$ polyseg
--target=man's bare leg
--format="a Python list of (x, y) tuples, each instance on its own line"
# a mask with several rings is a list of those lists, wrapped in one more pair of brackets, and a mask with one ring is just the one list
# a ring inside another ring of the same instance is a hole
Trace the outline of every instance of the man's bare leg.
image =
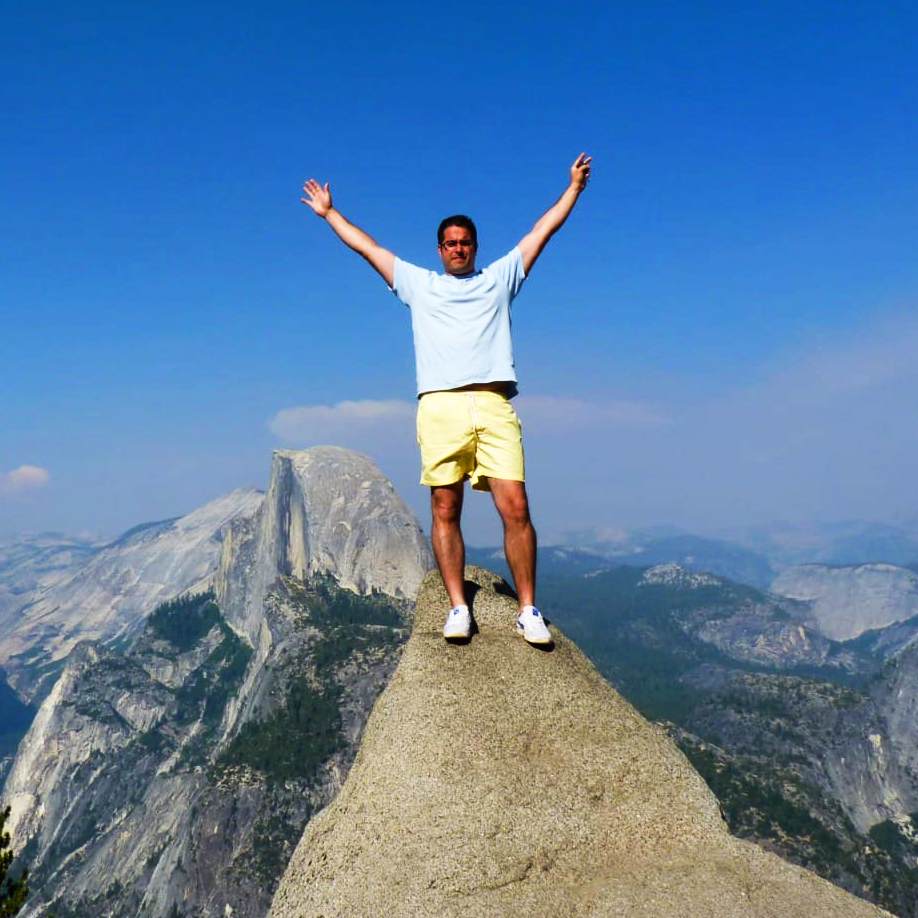
[(435, 557), (452, 606), (465, 605), (464, 584), (465, 550), (460, 524), (464, 490), (464, 480), (452, 484), (431, 488), (431, 502), (432, 518), (431, 541)]
[(504, 525), (504, 547), (505, 555), (513, 577), (521, 608), (535, 603), (536, 561), (537, 537), (530, 518), (528, 500), (524, 482), (489, 478), (493, 500)]

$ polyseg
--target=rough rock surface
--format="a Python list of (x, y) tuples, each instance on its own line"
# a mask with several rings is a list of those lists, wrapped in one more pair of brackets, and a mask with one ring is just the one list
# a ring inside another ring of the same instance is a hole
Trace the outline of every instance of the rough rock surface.
[(637, 915), (658, 916), (862, 916), (886, 914), (819, 878), (729, 834), (710, 790), (663, 731), (647, 722), (607, 684), (576, 647), (559, 633), (550, 653), (529, 647), (513, 632), (514, 603), (497, 577), (474, 567), (467, 574), (478, 586), (471, 604), (478, 629), (468, 644), (451, 646), (441, 639), (442, 615), (449, 602), (437, 574), (427, 576), (419, 593), (414, 630), (392, 681), (375, 706), (350, 775), (336, 800), (309, 824), (275, 896), (270, 914), (276, 918), (307, 916)]
[(908, 775), (912, 792), (910, 813), (918, 811), (918, 645), (912, 644), (894, 658), (887, 667), (885, 680), (877, 687), (877, 705), (884, 713), (892, 748), (881, 748), (877, 750), (893, 761), (898, 769)]
[(895, 622), (901, 622), (918, 615), (918, 574), (908, 569), (889, 564), (876, 563), (853, 566), (834, 566), (814, 564), (802, 565), (785, 570), (772, 583), (771, 590), (781, 596), (812, 602), (814, 619), (823, 634), (835, 640), (852, 639), (871, 629), (883, 628)]

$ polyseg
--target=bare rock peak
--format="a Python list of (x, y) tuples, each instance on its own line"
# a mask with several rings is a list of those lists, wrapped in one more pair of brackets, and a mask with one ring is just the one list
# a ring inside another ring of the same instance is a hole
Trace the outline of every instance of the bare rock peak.
[(256, 644), (263, 598), (279, 577), (306, 578), (318, 572), (331, 574), (344, 587), (363, 594), (375, 590), (406, 600), (414, 596), (424, 574), (433, 564), (430, 549), (416, 519), (388, 479), (367, 456), (339, 447), (323, 446), (302, 450), (276, 450), (273, 454), (271, 476), (264, 503), (251, 522), (241, 521), (225, 530), (223, 552), (215, 582), (218, 601), (230, 620)]
[(707, 573), (693, 573), (675, 563), (665, 563), (650, 567), (644, 573), (640, 582), (641, 585), (656, 585), (673, 586), (685, 589), (698, 589), (708, 586), (716, 586), (722, 583), (721, 579)]

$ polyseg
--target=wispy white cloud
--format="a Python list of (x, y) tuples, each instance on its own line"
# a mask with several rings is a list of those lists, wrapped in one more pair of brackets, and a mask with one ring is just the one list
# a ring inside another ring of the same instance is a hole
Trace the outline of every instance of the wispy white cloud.
[[(413, 428), (417, 402), (404, 400), (360, 400), (342, 402), (332, 405), (301, 405), (278, 411), (268, 423), (269, 429), (286, 442), (307, 444), (335, 442), (342, 437), (351, 440), (387, 442)], [(577, 398), (545, 395), (524, 395), (515, 400), (514, 404), (528, 431), (551, 433), (587, 428), (618, 426), (656, 426), (668, 423), (669, 417), (650, 403), (622, 400), (591, 401)]]
[(403, 400), (361, 400), (357, 401), (343, 401), (333, 405), (305, 405), (279, 410), (268, 423), (269, 430), (287, 442), (309, 445), (321, 443), (339, 443), (342, 437), (347, 440), (383, 437), (387, 439), (394, 429), (410, 427), (414, 422), (416, 403)]
[(0, 476), (0, 494), (16, 494), (36, 490), (46, 485), (50, 478), (49, 472), (41, 467), (30, 465), (22, 465)]

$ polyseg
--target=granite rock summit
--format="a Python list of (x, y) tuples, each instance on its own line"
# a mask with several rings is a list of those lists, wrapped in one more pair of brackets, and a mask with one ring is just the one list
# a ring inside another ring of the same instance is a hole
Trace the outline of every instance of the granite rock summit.
[(375, 590), (398, 598), (413, 599), (423, 574), (434, 564), (428, 544), (414, 516), (389, 481), (369, 458), (351, 450), (332, 446), (321, 446), (303, 450), (276, 450), (273, 454), (269, 487), (259, 511), (251, 517), (236, 520), (223, 532), (223, 549), (215, 581), (216, 595), (232, 625), (258, 643), (264, 597), (279, 577), (306, 578), (318, 572), (332, 574), (341, 586), (362, 594)]
[(662, 729), (648, 722), (604, 680), (573, 643), (559, 633), (550, 653), (526, 645), (513, 631), (516, 604), (503, 581), (483, 569), (468, 568), (476, 630), (467, 645), (450, 645), (441, 639), (442, 615), (449, 603), (438, 574), (428, 574), (418, 595), (414, 628), (392, 680), (374, 707), (349, 777), (335, 800), (309, 823), (274, 897), (272, 918), (352, 916), (722, 916), (827, 917), (888, 914), (808, 872), (729, 834), (712, 792)]

